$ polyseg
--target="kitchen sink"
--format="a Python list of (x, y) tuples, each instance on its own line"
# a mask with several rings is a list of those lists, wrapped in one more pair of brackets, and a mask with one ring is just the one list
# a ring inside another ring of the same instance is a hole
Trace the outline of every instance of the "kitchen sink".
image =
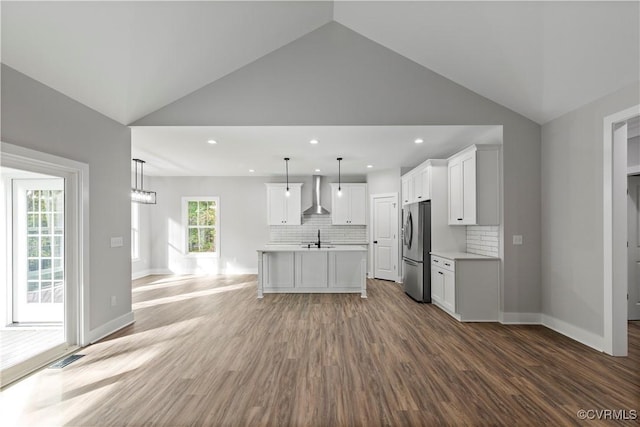
[[(314, 244), (308, 245), (310, 244), (302, 244), (301, 247), (304, 248), (317, 249), (317, 246)], [(335, 245), (325, 245), (321, 244), (321, 248), (335, 248)]]

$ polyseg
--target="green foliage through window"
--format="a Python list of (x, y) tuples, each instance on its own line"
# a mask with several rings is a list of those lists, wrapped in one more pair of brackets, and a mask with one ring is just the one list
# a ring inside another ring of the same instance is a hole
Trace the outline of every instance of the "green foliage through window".
[(216, 243), (217, 223), (217, 205), (216, 201), (210, 200), (191, 200), (187, 202), (187, 218), (188, 222), (187, 226), (188, 248), (188, 253), (217, 253)]

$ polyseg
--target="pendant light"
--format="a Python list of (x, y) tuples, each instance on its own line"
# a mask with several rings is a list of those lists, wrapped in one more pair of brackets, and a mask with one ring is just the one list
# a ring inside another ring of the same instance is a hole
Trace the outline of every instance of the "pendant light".
[(285, 157), (284, 160), (285, 160), (286, 170), (286, 189), (285, 196), (288, 197), (290, 196), (289, 186), (288, 169), (288, 161), (291, 159), (287, 157)]
[(340, 197), (342, 196), (341, 185), (341, 161), (343, 160), (342, 156), (337, 158), (339, 170), (339, 182), (338, 191), (337, 195)]
[[(156, 204), (156, 192), (152, 191), (147, 191), (143, 189), (144, 181), (144, 177), (143, 170), (145, 161), (138, 159), (132, 159), (135, 164), (135, 185), (131, 191), (131, 198), (133, 202), (145, 204)], [(138, 187), (138, 166), (140, 166), (140, 187)]]

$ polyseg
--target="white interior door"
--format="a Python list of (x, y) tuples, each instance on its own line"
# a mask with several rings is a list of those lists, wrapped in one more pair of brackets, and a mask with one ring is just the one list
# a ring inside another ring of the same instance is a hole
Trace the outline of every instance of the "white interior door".
[(15, 179), (12, 186), (13, 216), (13, 322), (19, 323), (34, 322), (64, 322), (64, 291), (65, 287), (64, 260), (64, 226), (65, 222), (64, 201), (64, 179), (60, 178), (50, 179)]
[(628, 179), (628, 214), (627, 218), (628, 224), (628, 320), (640, 320), (640, 217), (639, 213), (640, 201), (640, 176), (630, 176)]
[(397, 195), (380, 197), (373, 196), (373, 246), (374, 268), (374, 277), (382, 279), (395, 281), (398, 277), (398, 243), (397, 236), (398, 224)]

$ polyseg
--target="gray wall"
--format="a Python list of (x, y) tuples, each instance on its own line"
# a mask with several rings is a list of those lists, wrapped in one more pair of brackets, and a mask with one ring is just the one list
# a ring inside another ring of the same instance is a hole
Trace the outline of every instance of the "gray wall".
[[(157, 205), (152, 207), (151, 222), (151, 248), (152, 270), (161, 271), (169, 269), (175, 272), (239, 272), (257, 268), (257, 256), (256, 249), (267, 243), (269, 237), (266, 215), (266, 190), (264, 178), (256, 177), (148, 177), (148, 187), (157, 192)], [(216, 260), (208, 260), (186, 257), (180, 252), (183, 248), (182, 235), (182, 200), (183, 196), (216, 196), (220, 198), (220, 240), (221, 258)]]
[[(267, 194), (265, 182), (284, 182), (283, 177), (147, 177), (145, 187), (157, 192), (157, 205), (150, 207), (150, 229), (153, 234), (142, 237), (151, 241), (151, 270), (156, 272), (193, 273), (197, 272), (226, 273), (257, 272), (257, 249), (269, 242), (269, 228), (267, 224)], [(183, 255), (181, 202), (183, 196), (215, 196), (220, 198), (220, 259), (207, 259), (188, 257)], [(311, 206), (311, 186), (312, 178), (308, 176), (290, 176), (289, 182), (303, 183), (302, 192), (302, 210)], [(337, 181), (337, 177), (325, 176), (321, 190), (323, 205), (329, 209), (331, 205), (330, 188), (329, 183)], [(341, 182), (365, 182), (364, 176), (344, 176)]]
[(513, 234), (523, 234), (526, 244), (516, 248), (511, 245), (505, 246), (502, 302), (503, 310), (509, 312), (540, 312), (540, 126), (518, 114), (481, 96), (334, 22), (320, 28), (229, 75), (139, 120), (136, 125), (485, 125), (504, 125), (504, 225), (505, 241), (509, 242)]
[(370, 195), (375, 194), (394, 193), (398, 193), (398, 200), (400, 203), (401, 179), (400, 168), (396, 169), (389, 169), (367, 173), (368, 192)]
[[(130, 129), (102, 115), (2, 64), (1, 137), (4, 142), (90, 164), (90, 188), (90, 328), (94, 329), (131, 311), (130, 212)], [(110, 248), (111, 236), (123, 236), (125, 246), (118, 248)], [(118, 302), (115, 307), (111, 307), (111, 296), (116, 296)]]
[(605, 117), (640, 103), (640, 85), (636, 84), (603, 98), (545, 124), (542, 129), (542, 283), (542, 313), (599, 335), (603, 335), (603, 279), (603, 121)]

